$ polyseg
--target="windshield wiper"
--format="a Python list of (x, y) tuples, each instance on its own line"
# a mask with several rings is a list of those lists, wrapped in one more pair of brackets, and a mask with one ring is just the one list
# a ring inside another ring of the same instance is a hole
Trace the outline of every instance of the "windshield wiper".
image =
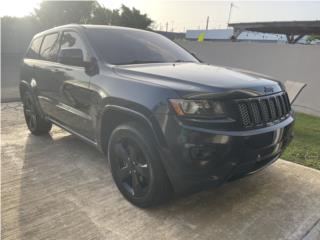
[(176, 62), (193, 62), (195, 61), (186, 60), (182, 60), (178, 59), (178, 60), (173, 61)]
[(162, 61), (147, 61), (139, 60), (135, 60), (133, 61), (121, 63), (115, 64), (118, 65), (125, 65), (138, 64), (153, 63), (165, 63)]
[[(135, 60), (128, 62), (118, 63), (115, 65), (127, 65), (140, 64), (155, 63), (169, 63), (171, 62), (159, 61), (155, 61), (139, 60)], [(193, 62), (195, 61), (181, 60), (180, 59), (178, 60), (173, 61), (174, 63), (185, 62)]]

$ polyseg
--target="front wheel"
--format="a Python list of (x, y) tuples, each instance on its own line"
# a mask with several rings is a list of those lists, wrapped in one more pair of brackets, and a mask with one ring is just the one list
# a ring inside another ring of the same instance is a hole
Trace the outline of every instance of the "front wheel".
[(113, 177), (118, 188), (125, 198), (136, 206), (145, 208), (146, 207), (157, 205), (165, 201), (170, 197), (172, 190), (170, 182), (162, 165), (161, 160), (155, 146), (153, 138), (147, 130), (142, 125), (132, 122), (118, 126), (114, 129), (110, 137), (108, 147), (108, 156)]
[(37, 135), (47, 134), (51, 129), (52, 127), (52, 123), (42, 117), (37, 110), (34, 99), (31, 93), (27, 91), (27, 92), (24, 93), (23, 98), (23, 109), (26, 123), (28, 128), (32, 134)]

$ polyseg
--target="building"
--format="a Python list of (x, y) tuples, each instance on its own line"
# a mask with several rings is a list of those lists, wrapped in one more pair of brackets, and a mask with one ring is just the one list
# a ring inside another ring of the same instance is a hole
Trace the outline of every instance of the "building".
[[(231, 29), (221, 29), (199, 30), (187, 30), (186, 35), (186, 39), (191, 40), (197, 40), (199, 35), (204, 32), (205, 32), (205, 40), (210, 41), (231, 41), (231, 39), (233, 35), (233, 29), (229, 28)], [(254, 32), (248, 31), (244, 31), (238, 36), (237, 40), (240, 41), (254, 41), (275, 42), (280, 42), (284, 43), (287, 40), (285, 35), (283, 34), (273, 34)]]
[(193, 40), (197, 40), (200, 34), (205, 33), (205, 41), (252, 41), (263, 42), (292, 43), (297, 43), (306, 44), (308, 36), (313, 34), (320, 35), (320, 21), (290, 21), (288, 22), (263, 22), (241, 23), (234, 23), (227, 25), (231, 28), (223, 29), (199, 30), (187, 30), (186, 35), (186, 39)]

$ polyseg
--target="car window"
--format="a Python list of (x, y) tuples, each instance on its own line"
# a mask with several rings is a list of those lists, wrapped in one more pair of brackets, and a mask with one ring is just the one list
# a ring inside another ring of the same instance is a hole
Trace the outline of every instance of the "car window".
[(58, 39), (58, 33), (54, 33), (46, 36), (45, 37), (42, 44), (40, 52), (40, 58), (44, 60), (51, 61), (56, 61), (59, 48)]
[(39, 52), (41, 44), (43, 38), (41, 37), (39, 37), (33, 40), (29, 49), (26, 56), (28, 58), (34, 59), (38, 59), (39, 57)]
[(108, 63), (117, 65), (126, 64), (153, 63), (151, 62), (199, 62), (194, 57), (185, 50), (167, 38), (161, 35), (147, 31), (143, 31), (120, 29), (89, 29), (87, 31), (89, 40), (92, 46), (99, 55), (101, 59)]
[(61, 42), (60, 51), (64, 49), (81, 49), (83, 52), (84, 57), (87, 53), (85, 45), (78, 33), (70, 31), (66, 31), (65, 33), (64, 31), (62, 38), (61, 37)]

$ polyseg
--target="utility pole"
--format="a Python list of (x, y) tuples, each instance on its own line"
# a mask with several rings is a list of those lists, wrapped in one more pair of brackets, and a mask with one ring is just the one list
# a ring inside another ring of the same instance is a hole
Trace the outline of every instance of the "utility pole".
[(166, 33), (168, 30), (168, 22), (166, 22)]
[(233, 1), (230, 5), (229, 16), (228, 15), (228, 20), (227, 25), (228, 23), (227, 28), (230, 22), (231, 17), (232, 9), (234, 6)]
[(229, 15), (227, 24), (229, 25), (229, 24), (231, 20), (232, 10), (233, 8), (237, 8), (239, 7), (232, 2), (230, 5)]
[(209, 20), (209, 16), (207, 16), (206, 25), (206, 30), (208, 30)]

